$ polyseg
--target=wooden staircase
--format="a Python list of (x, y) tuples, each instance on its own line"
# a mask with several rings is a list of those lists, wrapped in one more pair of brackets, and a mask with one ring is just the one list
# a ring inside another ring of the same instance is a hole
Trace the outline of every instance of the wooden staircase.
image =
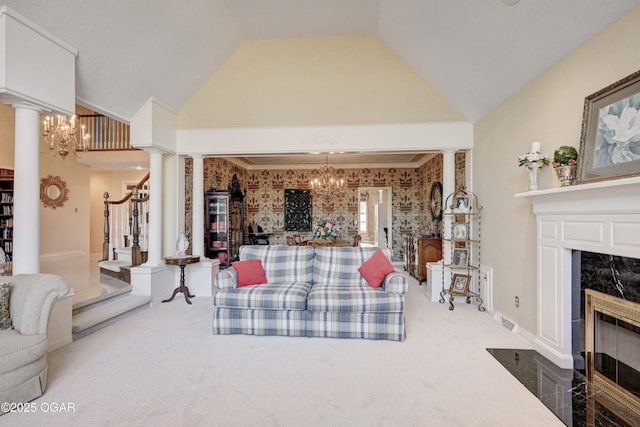
[(131, 268), (146, 261), (147, 252), (142, 249), (140, 243), (141, 234), (146, 238), (144, 231), (148, 222), (148, 187), (149, 173), (124, 197), (116, 201), (110, 201), (108, 192), (103, 194), (105, 214), (102, 259), (99, 263), (101, 287), (108, 288), (109, 283), (113, 284), (112, 289), (93, 299), (74, 304), (72, 320), (72, 335), (74, 340), (80, 338), (150, 306), (151, 296), (131, 295)]

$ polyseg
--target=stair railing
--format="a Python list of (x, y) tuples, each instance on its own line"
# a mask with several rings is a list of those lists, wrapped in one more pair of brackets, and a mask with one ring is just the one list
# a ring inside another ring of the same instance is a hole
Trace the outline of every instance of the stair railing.
[[(137, 183), (129, 193), (119, 200), (110, 201), (108, 192), (103, 193), (104, 203), (104, 236), (102, 254), (102, 260), (112, 260), (116, 258), (115, 252), (118, 247), (128, 247), (131, 243), (132, 266), (141, 265), (145, 260), (146, 251), (148, 244), (148, 206), (149, 194), (147, 185), (150, 176), (148, 172), (141, 181)], [(143, 219), (141, 227), (140, 215)]]

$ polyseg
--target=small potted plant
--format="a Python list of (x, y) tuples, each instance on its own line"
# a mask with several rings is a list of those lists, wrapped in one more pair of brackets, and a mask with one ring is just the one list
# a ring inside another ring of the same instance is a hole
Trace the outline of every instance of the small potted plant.
[(555, 168), (557, 175), (561, 182), (561, 186), (569, 186), (573, 184), (577, 174), (577, 162), (578, 154), (576, 149), (571, 146), (562, 146), (555, 150), (554, 155), (553, 167)]

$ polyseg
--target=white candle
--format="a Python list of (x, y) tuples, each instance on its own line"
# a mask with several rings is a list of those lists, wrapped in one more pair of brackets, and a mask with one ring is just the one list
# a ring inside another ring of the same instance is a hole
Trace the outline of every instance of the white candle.
[(541, 142), (539, 141), (535, 141), (531, 143), (531, 153), (541, 152)]

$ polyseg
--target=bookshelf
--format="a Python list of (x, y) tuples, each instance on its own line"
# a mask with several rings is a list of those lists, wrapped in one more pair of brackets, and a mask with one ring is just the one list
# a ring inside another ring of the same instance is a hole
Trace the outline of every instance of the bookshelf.
[(3, 250), (6, 263), (4, 267), (5, 274), (11, 271), (13, 256), (13, 208), (14, 186), (14, 177), (13, 170), (7, 169), (0, 169), (0, 246)]

